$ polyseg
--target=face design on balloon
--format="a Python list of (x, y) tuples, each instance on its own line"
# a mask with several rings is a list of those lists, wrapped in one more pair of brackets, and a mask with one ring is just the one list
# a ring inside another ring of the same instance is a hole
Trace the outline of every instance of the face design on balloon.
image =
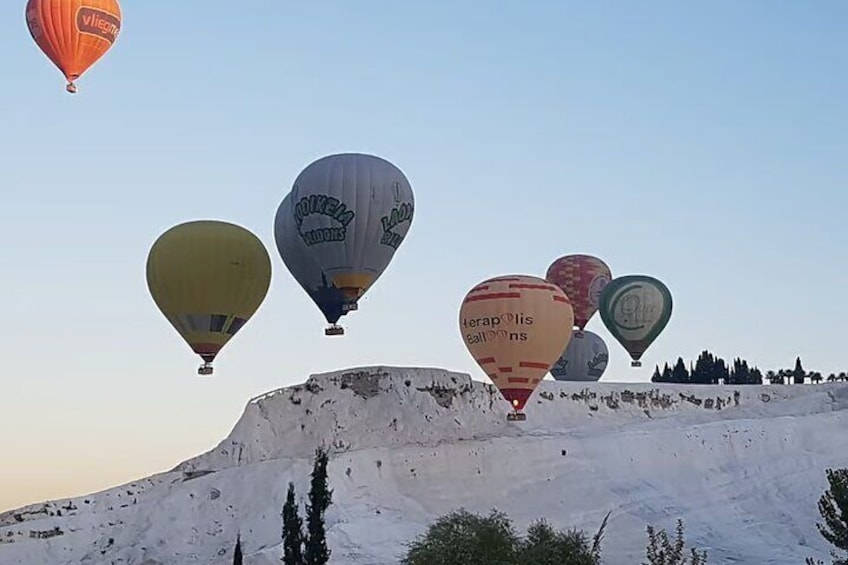
[(589, 299), (591, 304), (597, 307), (599, 303), (601, 294), (603, 290), (610, 282), (610, 278), (603, 274), (600, 274), (591, 281), (589, 288)]

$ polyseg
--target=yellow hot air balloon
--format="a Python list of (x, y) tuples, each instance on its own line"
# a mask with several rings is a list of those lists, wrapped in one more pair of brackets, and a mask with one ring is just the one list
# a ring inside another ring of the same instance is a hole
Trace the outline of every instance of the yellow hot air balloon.
[(508, 415), (508, 420), (525, 420), (526, 416), (521, 411), (537, 386), (560, 356), (571, 339), (574, 316), (572, 306), (567, 296), (558, 286), (538, 277), (525, 275), (505, 275), (485, 280), (470, 290), (463, 300), (459, 314), (459, 326), (466, 346), (475, 360), (491, 379), (515, 411)]
[(266, 248), (254, 234), (240, 226), (221, 221), (203, 220), (183, 223), (169, 229), (158, 238), (150, 249), (146, 267), (148, 287), (153, 299), (163, 314), (192, 349), (204, 362), (197, 371), (201, 375), (212, 375), (212, 362), (220, 351), (247, 322), (258, 309), (268, 292), (271, 278), (271, 261)]

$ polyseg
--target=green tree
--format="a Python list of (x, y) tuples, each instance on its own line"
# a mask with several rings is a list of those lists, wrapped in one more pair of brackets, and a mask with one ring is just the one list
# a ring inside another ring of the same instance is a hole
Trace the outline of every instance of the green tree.
[(597, 565), (600, 561), (600, 545), (609, 515), (608, 513), (591, 543), (585, 532), (575, 529), (571, 529), (566, 532), (559, 532), (550, 527), (545, 520), (539, 520), (535, 522), (528, 528), (527, 537), (520, 545), (518, 563), (525, 565)]
[(404, 565), (598, 565), (600, 561), (600, 547), (609, 514), (604, 519), (598, 531), (590, 542), (584, 532), (573, 529), (566, 532), (556, 531), (543, 520), (538, 520), (529, 527), (526, 538), (520, 537), (509, 519), (504, 513), (494, 510), (487, 516), (482, 516), (460, 509), (437, 519), (424, 534), (408, 545), (408, 552), (400, 563)]
[(464, 509), (459, 509), (438, 519), (428, 527), (427, 532), (408, 545), (409, 551), (400, 563), (404, 565), (516, 565), (520, 540), (510, 520), (504, 513), (494, 510), (486, 517), (473, 514)]
[[(827, 469), (826, 474), (829, 487), (820, 498), (818, 504), (819, 512), (825, 524), (818, 523), (816, 525), (820, 533), (830, 544), (844, 553), (848, 551), (848, 469), (843, 468), (839, 469)], [(837, 552), (833, 551), (834, 565), (848, 565), (848, 553), (839, 557)]]
[(304, 565), (303, 552), (304, 539), (302, 525), (302, 521), (298, 512), (298, 508), (295, 499), (295, 493), (294, 484), (290, 482), (288, 486), (287, 498), (283, 508), (283, 528), (282, 532), (283, 544), (283, 561), (284, 565)]
[(325, 513), (332, 501), (332, 491), (328, 487), (328, 477), (327, 473), (328, 455), (324, 449), (320, 448), (316, 450), (313, 470), (311, 476), (311, 486), (309, 494), (309, 502), (306, 507), (307, 537), (305, 544), (304, 561), (305, 565), (324, 565), (328, 563), (331, 552), (326, 543), (325, 518)]
[(657, 531), (651, 525), (647, 525), (648, 545), (646, 549), (646, 558), (649, 560), (641, 565), (707, 565), (707, 551), (699, 552), (696, 548), (691, 548), (688, 556), (685, 551), (684, 529), (682, 520), (678, 518), (675, 538), (672, 542), (664, 529)]

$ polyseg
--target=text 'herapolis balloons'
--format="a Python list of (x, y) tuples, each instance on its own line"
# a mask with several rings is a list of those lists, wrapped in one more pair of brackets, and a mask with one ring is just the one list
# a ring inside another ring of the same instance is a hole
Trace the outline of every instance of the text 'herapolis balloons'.
[(282, 203), (275, 218), (275, 232), (278, 248), (292, 274), (320, 308), (332, 326), (324, 332), (328, 335), (340, 335), (344, 330), (334, 324), (343, 313), (357, 309), (358, 301), (384, 272), (410, 229), (414, 213), (414, 197), (410, 183), (401, 170), (386, 160), (372, 155), (349, 153), (326, 156), (308, 165), (297, 177), (291, 191), (289, 204)]
[(609, 283), (612, 277), (610, 270), (606, 263), (600, 259), (590, 255), (574, 254), (560, 257), (547, 268), (546, 279), (560, 287), (570, 299), (575, 313), (574, 317), (575, 325), (582, 330), (598, 309), (600, 295), (605, 286)]
[(641, 366), (640, 358), (667, 325), (672, 312), (672, 297), (670, 291), (661, 281), (647, 275), (630, 275), (614, 278), (601, 294), (600, 313), (605, 326), (627, 351), (632, 359), (631, 365), (635, 367)]
[(522, 420), (526, 417), (520, 412), (540, 382), (568, 344), (573, 324), (573, 310), (567, 297), (560, 288), (538, 277), (523, 275), (506, 275), (485, 280), (470, 290), (463, 300), (459, 314), (459, 326), (465, 345), (475, 360), (491, 379), (514, 410), (507, 418), (511, 420)]
[(225, 345), (250, 319), (264, 300), (270, 286), (271, 276), (270, 257), (264, 245), (253, 233), (239, 226), (221, 221), (204, 220), (184, 223), (170, 228), (157, 239), (150, 250), (147, 262), (147, 279), (149, 290), (155, 302), (166, 318), (204, 363), (197, 372), (202, 375), (212, 374), (212, 362)]
[(550, 371), (554, 379), (562, 381), (598, 381), (604, 373), (608, 363), (609, 354), (607, 346), (603, 339), (594, 332), (575, 330), (562, 356), (555, 362)]
[(75, 81), (80, 77), (109, 51), (117, 39), (121, 29), (122, 17), (121, 9), (117, 0), (28, 0), (26, 8), (26, 20), (29, 31), (34, 41), (42, 51), (64, 75), (67, 81), (66, 91), (76, 93)]

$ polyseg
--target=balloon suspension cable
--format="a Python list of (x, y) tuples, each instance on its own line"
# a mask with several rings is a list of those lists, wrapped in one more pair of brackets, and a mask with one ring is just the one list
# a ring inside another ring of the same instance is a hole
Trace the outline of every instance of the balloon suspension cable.
[(66, 91), (72, 94), (78, 93), (77, 92), (77, 87), (73, 81), (69, 81), (66, 87)]
[(197, 374), (203, 376), (213, 375), (213, 365), (209, 362), (204, 362), (198, 369)]

